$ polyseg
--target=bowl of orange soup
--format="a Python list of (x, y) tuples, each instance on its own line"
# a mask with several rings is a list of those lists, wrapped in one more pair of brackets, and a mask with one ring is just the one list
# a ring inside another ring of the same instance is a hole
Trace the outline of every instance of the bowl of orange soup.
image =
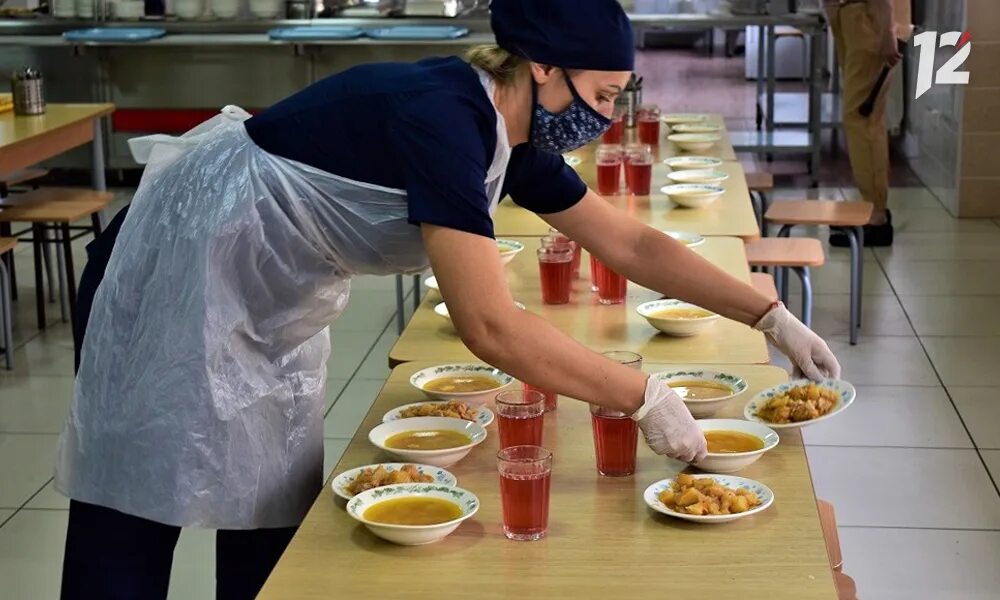
[(683, 337), (692, 336), (700, 333), (713, 326), (720, 316), (696, 305), (673, 299), (667, 299), (647, 302), (637, 307), (637, 313), (644, 318), (655, 328), (668, 335)]
[(513, 383), (514, 379), (509, 375), (489, 365), (472, 363), (461, 363), (439, 365), (421, 370), (410, 377), (410, 384), (432, 399), (439, 400), (454, 400), (477, 406), (484, 406), (496, 397), (498, 393)]
[(372, 429), (369, 434), (369, 440), (372, 444), (402, 461), (411, 462), (446, 468), (456, 463), (466, 456), (472, 449), (486, 439), (486, 429), (477, 423), (462, 419), (447, 417), (415, 417), (385, 422)]
[(775, 431), (759, 423), (735, 419), (704, 419), (696, 421), (705, 436), (708, 446), (708, 453), (704, 459), (693, 465), (704, 471), (716, 473), (732, 473), (737, 472), (756, 462), (763, 454), (777, 446), (779, 442), (779, 436)]
[(479, 499), (472, 493), (461, 488), (437, 484), (412, 483), (386, 486), (362, 492), (348, 501), (346, 508), (349, 515), (361, 523), (375, 535), (388, 541), (402, 545), (424, 545), (442, 540), (458, 528), (461, 523), (476, 514), (480, 505)]
[(704, 418), (714, 414), (732, 400), (747, 390), (747, 383), (743, 378), (727, 373), (703, 370), (687, 370), (656, 373), (652, 376), (667, 384), (680, 396), (689, 410), (695, 418)]

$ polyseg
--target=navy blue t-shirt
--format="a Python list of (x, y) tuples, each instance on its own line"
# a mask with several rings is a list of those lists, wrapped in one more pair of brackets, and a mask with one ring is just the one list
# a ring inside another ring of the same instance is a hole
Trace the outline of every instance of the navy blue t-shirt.
[[(429, 223), (493, 238), (493, 227), (484, 182), (496, 148), (496, 114), (475, 70), (459, 58), (433, 58), (414, 63), (381, 63), (358, 66), (315, 83), (245, 122), (252, 140), (264, 150), (349, 179), (406, 191), (410, 222)], [(559, 155), (543, 152), (523, 143), (513, 149), (503, 188), (516, 203), (539, 214), (559, 212), (577, 204), (587, 187)]]

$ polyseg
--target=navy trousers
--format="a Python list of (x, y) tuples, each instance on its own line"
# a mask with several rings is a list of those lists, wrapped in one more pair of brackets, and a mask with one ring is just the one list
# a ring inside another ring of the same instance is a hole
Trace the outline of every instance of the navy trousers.
[[(157, 600), (166, 598), (175, 546), (182, 529), (130, 515), (108, 508), (71, 500), (64, 560), (61, 597), (65, 600)], [(251, 600), (256, 596), (297, 529), (291, 528), (248, 530), (218, 530), (216, 536), (216, 597), (220, 600)], [(118, 213), (101, 235), (87, 246), (88, 261), (81, 275), (78, 297), (74, 342), (78, 369), (81, 349), (95, 293), (102, 280), (118, 234), (127, 211), (127, 207)]]

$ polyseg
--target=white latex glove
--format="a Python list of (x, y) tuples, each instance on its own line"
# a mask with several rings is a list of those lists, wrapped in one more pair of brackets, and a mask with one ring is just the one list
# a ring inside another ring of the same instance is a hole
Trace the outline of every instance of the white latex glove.
[(764, 333), (772, 343), (788, 357), (794, 365), (796, 376), (804, 376), (815, 381), (827, 378), (839, 379), (841, 372), (841, 366), (825, 341), (800, 321), (780, 303), (779, 303), (763, 316), (754, 328)]
[(650, 376), (647, 380), (644, 405), (631, 417), (639, 423), (647, 444), (654, 452), (689, 463), (697, 462), (703, 459), (707, 452), (707, 443), (704, 435), (680, 397), (666, 384)]

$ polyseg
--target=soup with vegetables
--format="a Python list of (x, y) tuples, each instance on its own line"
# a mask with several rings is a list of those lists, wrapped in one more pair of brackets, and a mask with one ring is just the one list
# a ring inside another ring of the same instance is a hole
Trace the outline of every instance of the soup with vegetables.
[(363, 514), (363, 518), (369, 521), (378, 523), (402, 525), (434, 525), (452, 521), (462, 516), (462, 509), (453, 502), (437, 498), (425, 497), (406, 497), (382, 501), (368, 508)]
[(469, 436), (460, 432), (451, 430), (417, 430), (403, 432), (393, 435), (386, 439), (385, 444), (386, 448), (412, 450), (440, 450), (461, 447), (469, 444), (473, 441)]
[(733, 394), (731, 388), (723, 384), (700, 380), (671, 381), (667, 384), (683, 399), (688, 400), (709, 400), (727, 397)]
[(698, 319), (712, 316), (715, 314), (705, 309), (694, 307), (686, 308), (670, 308), (658, 311), (648, 315), (654, 319)]
[(737, 431), (719, 430), (705, 432), (709, 453), (738, 453), (758, 451), (764, 448), (764, 441), (757, 437), (749, 434)]
[(434, 392), (455, 393), (480, 392), (495, 389), (501, 385), (497, 380), (487, 376), (477, 375), (464, 375), (462, 376), (449, 376), (433, 379), (424, 386), (425, 390)]

